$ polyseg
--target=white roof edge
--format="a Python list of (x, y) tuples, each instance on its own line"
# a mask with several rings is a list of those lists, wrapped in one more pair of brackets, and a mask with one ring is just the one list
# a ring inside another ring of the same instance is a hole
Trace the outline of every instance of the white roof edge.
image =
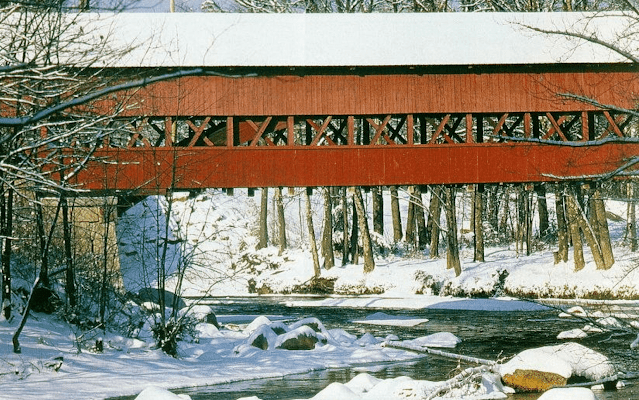
[(79, 15), (82, 26), (91, 25), (96, 35), (108, 34), (112, 48), (133, 48), (125, 55), (103, 65), (107, 67), (379, 67), (483, 65), (572, 64), (627, 63), (629, 59), (606, 47), (581, 39), (564, 35), (540, 33), (528, 27), (557, 31), (566, 31), (595, 36), (602, 41), (614, 41), (627, 52), (638, 54), (634, 36), (621, 42), (618, 38), (633, 20), (620, 13), (410, 13), (388, 14), (296, 14), (144, 13), (100, 14)]

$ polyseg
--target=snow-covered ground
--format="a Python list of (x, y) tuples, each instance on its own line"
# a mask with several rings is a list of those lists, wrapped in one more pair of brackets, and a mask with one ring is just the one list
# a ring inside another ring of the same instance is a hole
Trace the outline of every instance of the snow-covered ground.
[[(0, 357), (0, 399), (87, 399), (139, 393), (149, 385), (166, 389), (204, 385), (282, 375), (363, 363), (409, 360), (421, 356), (411, 352), (383, 346), (382, 341), (390, 338), (355, 337), (347, 331), (321, 332), (326, 342), (309, 351), (295, 351), (271, 348), (277, 341), (268, 340), (269, 350), (260, 350), (247, 344), (253, 330), (230, 329), (238, 324), (242, 329), (249, 321), (218, 329), (204, 322), (199, 324), (196, 340), (180, 343), (179, 358), (169, 357), (154, 347), (148, 329), (132, 339), (113, 332), (104, 334), (104, 352), (98, 353), (92, 348), (99, 332), (82, 332), (53, 317), (36, 314), (29, 321), (21, 337), (22, 354), (11, 353), (11, 337), (19, 321), (0, 321), (0, 343), (4, 348)], [(173, 204), (174, 214), (165, 233), (163, 199), (151, 197), (131, 208), (118, 222), (120, 257), (125, 286), (132, 291), (155, 286), (155, 267), (164, 243), (168, 243), (167, 264), (169, 274), (186, 267), (186, 274), (181, 291), (188, 296), (248, 296), (249, 286), (266, 292), (287, 293), (308, 282), (314, 273), (306, 242), (302, 200), (296, 196), (285, 197), (290, 249), (280, 255), (275, 245), (255, 252), (258, 200), (243, 195), (227, 196), (214, 190), (194, 197), (179, 194)], [(567, 263), (553, 264), (552, 246), (541, 248), (530, 256), (521, 255), (511, 246), (487, 247), (485, 263), (473, 263), (471, 249), (463, 248), (461, 253), (463, 273), (459, 278), (445, 268), (445, 258), (431, 260), (427, 253), (413, 252), (401, 246), (376, 259), (376, 269), (365, 275), (360, 264), (340, 266), (322, 272), (322, 277), (334, 280), (335, 295), (322, 299), (290, 300), (290, 305), (301, 305), (385, 308), (420, 308), (424, 307), (496, 310), (504, 311), (539, 307), (532, 303), (512, 300), (511, 295), (559, 297), (639, 298), (638, 257), (619, 245), (623, 221), (611, 222), (617, 263), (610, 271), (597, 271), (588, 253), (586, 269), (573, 273), (572, 257)], [(370, 377), (364, 376), (344, 385), (332, 385), (316, 398), (337, 398), (348, 393), (353, 399), (392, 398), (393, 393), (417, 393), (442, 383), (401, 379), (378, 382)], [(425, 321), (371, 312), (369, 317), (355, 323), (407, 326)], [(476, 398), (498, 398), (503, 392), (488, 379)], [(321, 231), (321, 195), (313, 196), (317, 236)], [(624, 204), (611, 202), (607, 206), (616, 214), (625, 217)], [(159, 389), (148, 389), (146, 398), (171, 398)], [(460, 228), (468, 228), (468, 210), (459, 218)], [(464, 299), (453, 295), (492, 297), (485, 299)], [(386, 222), (390, 221), (389, 202), (386, 198)], [(179, 282), (173, 278), (168, 287), (175, 290)], [(461, 211), (468, 206), (460, 200)], [(270, 222), (273, 239), (275, 226)], [(386, 237), (393, 233), (388, 226)], [(403, 193), (404, 215), (406, 203)]]

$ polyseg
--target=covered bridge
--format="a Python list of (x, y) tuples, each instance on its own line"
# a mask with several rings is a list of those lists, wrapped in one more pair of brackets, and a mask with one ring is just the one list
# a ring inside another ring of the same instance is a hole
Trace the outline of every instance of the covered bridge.
[[(182, 68), (188, 75), (117, 94), (98, 104), (106, 112), (123, 103), (128, 107), (120, 115), (121, 135), (105, 141), (88, 167), (77, 176), (77, 183), (89, 190), (162, 190), (168, 188), (310, 186), (375, 186), (382, 185), (502, 183), (595, 179), (619, 170), (639, 154), (633, 113), (639, 88), (635, 63), (600, 42), (612, 42), (631, 54), (634, 41), (618, 39), (633, 21), (620, 14), (544, 13), (318, 14), (129, 14), (84, 16), (86, 23), (99, 27), (95, 34), (111, 34), (113, 45), (132, 48), (126, 56), (104, 63), (107, 71), (171, 73)], [(572, 34), (544, 33), (539, 30)]]

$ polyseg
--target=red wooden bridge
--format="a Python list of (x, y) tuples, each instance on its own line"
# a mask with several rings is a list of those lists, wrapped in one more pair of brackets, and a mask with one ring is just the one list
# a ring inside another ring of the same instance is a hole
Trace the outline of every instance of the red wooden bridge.
[[(202, 67), (202, 74), (158, 83), (107, 98), (98, 105), (106, 110), (123, 103), (129, 106), (118, 118), (119, 134), (104, 141), (89, 166), (78, 175), (76, 183), (88, 190), (143, 190), (290, 186), (359, 186), (431, 184), (507, 183), (597, 179), (625, 169), (639, 154), (635, 117), (623, 109), (635, 109), (639, 85), (635, 65), (599, 45), (561, 36), (536, 33), (523, 25), (572, 27), (591, 16), (584, 14), (450, 14), (346, 15), (238, 15), (218, 14), (184, 15), (126, 15), (116, 17), (121, 25), (142, 35), (146, 27), (127, 19), (138, 18), (153, 26), (163, 26), (162, 33), (151, 37), (162, 44), (111, 67), (115, 70), (156, 68), (164, 72), (176, 67)], [(610, 16), (605, 23), (617, 28), (623, 25), (621, 19)]]

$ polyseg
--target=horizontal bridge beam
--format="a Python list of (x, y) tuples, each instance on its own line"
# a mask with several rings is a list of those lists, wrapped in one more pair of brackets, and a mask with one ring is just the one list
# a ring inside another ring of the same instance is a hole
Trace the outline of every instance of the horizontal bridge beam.
[(452, 145), (379, 146), (269, 147), (210, 147), (106, 148), (98, 149), (93, 160), (74, 179), (80, 189), (104, 191), (129, 190), (147, 193), (160, 192), (170, 188), (181, 190), (205, 188), (262, 187), (366, 186), (537, 182), (567, 180), (588, 180), (613, 172), (639, 155), (639, 142), (563, 145), (528, 142), (508, 143), (479, 143)]

